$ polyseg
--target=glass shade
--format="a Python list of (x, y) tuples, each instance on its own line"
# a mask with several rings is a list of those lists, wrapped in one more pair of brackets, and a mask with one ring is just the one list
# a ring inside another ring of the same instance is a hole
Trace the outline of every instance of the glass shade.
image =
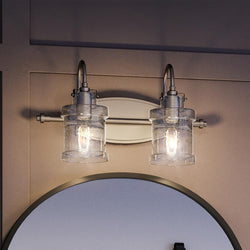
[(152, 122), (152, 147), (151, 164), (173, 166), (193, 164), (195, 163), (195, 157), (193, 154), (193, 145), (192, 141), (193, 133), (193, 123), (195, 120), (195, 114), (194, 110), (190, 109), (178, 108), (158, 108), (150, 111), (150, 119)]
[(64, 118), (64, 151), (62, 154), (62, 158), (64, 161), (71, 162), (87, 163), (96, 162), (102, 162), (107, 161), (107, 155), (105, 151), (106, 138), (105, 137), (105, 121), (108, 116), (108, 109), (103, 106), (92, 104), (93, 105), (83, 104), (74, 104), (62, 107), (62, 115)]

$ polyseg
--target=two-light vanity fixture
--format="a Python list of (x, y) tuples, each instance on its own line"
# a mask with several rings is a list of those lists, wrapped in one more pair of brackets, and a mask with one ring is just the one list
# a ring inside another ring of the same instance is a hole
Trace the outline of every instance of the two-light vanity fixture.
[[(69, 162), (77, 162), (81, 163), (100, 162), (107, 161), (108, 157), (105, 149), (106, 141), (106, 121), (115, 124), (137, 124), (146, 125), (151, 127), (150, 139), (152, 140), (152, 153), (150, 161), (152, 164), (173, 166), (194, 164), (195, 160), (193, 153), (193, 127), (206, 127), (206, 122), (202, 120), (196, 121), (194, 110), (184, 108), (185, 95), (177, 92), (174, 81), (174, 73), (172, 65), (168, 64), (165, 70), (163, 84), (163, 92), (160, 98), (160, 108), (153, 104), (149, 117), (142, 119), (136, 117), (123, 119), (118, 117), (108, 119), (108, 107), (101, 105), (97, 105), (96, 98), (96, 91), (90, 90), (87, 83), (87, 78), (86, 67), (84, 61), (80, 61), (78, 67), (77, 84), (77, 88), (73, 90), (73, 104), (64, 106), (63, 105), (61, 118), (45, 116), (41, 114), (37, 116), (37, 120), (41, 122), (52, 121), (64, 121), (64, 151), (62, 154), (62, 160)], [(167, 84), (169, 78), (170, 80), (169, 90), (167, 90)], [(137, 134), (141, 130), (137, 128)]]

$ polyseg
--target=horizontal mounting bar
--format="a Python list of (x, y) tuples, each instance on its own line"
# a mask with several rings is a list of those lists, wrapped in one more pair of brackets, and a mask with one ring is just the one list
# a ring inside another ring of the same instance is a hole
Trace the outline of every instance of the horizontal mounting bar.
[[(125, 118), (108, 118), (106, 121), (107, 124), (122, 124), (141, 125), (151, 125), (151, 121), (148, 119), (143, 119)], [(40, 121), (40, 123), (49, 122), (62, 122), (65, 120), (61, 117), (57, 117), (47, 116), (41, 113), (42, 114), (37, 115), (36, 118), (37, 121)], [(207, 126), (207, 122), (202, 119), (198, 119), (200, 120), (196, 120), (193, 124), (193, 127), (196, 127), (203, 128)]]
[(65, 120), (61, 117), (57, 117), (47, 116), (42, 113), (40, 113), (40, 114), (36, 116), (36, 120), (39, 121), (41, 122), (39, 123), (50, 122), (62, 122)]

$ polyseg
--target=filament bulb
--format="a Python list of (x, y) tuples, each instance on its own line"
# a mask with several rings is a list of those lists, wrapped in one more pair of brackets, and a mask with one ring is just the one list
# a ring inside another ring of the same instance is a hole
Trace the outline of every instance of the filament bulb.
[(90, 143), (90, 130), (89, 126), (79, 126), (78, 129), (77, 133), (78, 135), (78, 142), (79, 150), (83, 153), (84, 153), (88, 152)]
[(177, 130), (174, 128), (168, 128), (166, 132), (166, 146), (167, 154), (170, 156), (175, 156), (177, 151), (177, 140), (178, 142)]

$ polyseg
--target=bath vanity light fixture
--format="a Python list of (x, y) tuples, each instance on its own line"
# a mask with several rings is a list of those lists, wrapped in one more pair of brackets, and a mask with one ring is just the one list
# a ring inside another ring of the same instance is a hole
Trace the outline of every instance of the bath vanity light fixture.
[[(162, 96), (160, 98), (160, 108), (150, 110), (150, 119), (152, 122), (152, 149), (153, 153), (151, 157), (151, 164), (170, 165), (183, 165), (194, 164), (195, 160), (193, 153), (192, 137), (193, 125), (195, 121), (195, 110), (184, 108), (185, 94), (180, 95), (179, 96), (175, 86), (174, 77), (174, 71), (172, 65), (168, 64), (166, 67), (164, 75), (163, 88)], [(167, 85), (168, 77), (170, 80), (169, 90), (167, 92)]]
[[(172, 65), (168, 64), (165, 71), (163, 82), (163, 90), (160, 100), (160, 106), (154, 103), (138, 99), (120, 97), (104, 98), (96, 98), (96, 92), (89, 89), (87, 82), (86, 66), (83, 60), (78, 64), (77, 84), (77, 88), (73, 90), (73, 104), (64, 106), (62, 109), (61, 117), (53, 117), (42, 114), (37, 115), (37, 120), (41, 122), (64, 122), (64, 150), (62, 157), (63, 161), (85, 163), (107, 161), (107, 154), (105, 150), (106, 139), (105, 132), (107, 128), (107, 142), (111, 143), (126, 144), (131, 144), (152, 141), (152, 153), (150, 161), (152, 164), (172, 166), (194, 164), (195, 160), (193, 153), (193, 127), (197, 127), (202, 128), (207, 126), (206, 122), (202, 120), (196, 120), (194, 110), (184, 108), (185, 95), (177, 92), (174, 81), (174, 71)], [(167, 81), (170, 80), (169, 90), (167, 90)]]
[(72, 96), (73, 98), (73, 104), (64, 106), (62, 108), (62, 117), (64, 121), (64, 151), (62, 154), (62, 160), (70, 162), (79, 162), (83, 163), (94, 162), (100, 162), (107, 161), (107, 155), (105, 151), (105, 121), (108, 116), (108, 111), (107, 107), (96, 104), (96, 91), (90, 90), (87, 83), (86, 67), (85, 62), (81, 60), (78, 65), (77, 88), (73, 90)]

